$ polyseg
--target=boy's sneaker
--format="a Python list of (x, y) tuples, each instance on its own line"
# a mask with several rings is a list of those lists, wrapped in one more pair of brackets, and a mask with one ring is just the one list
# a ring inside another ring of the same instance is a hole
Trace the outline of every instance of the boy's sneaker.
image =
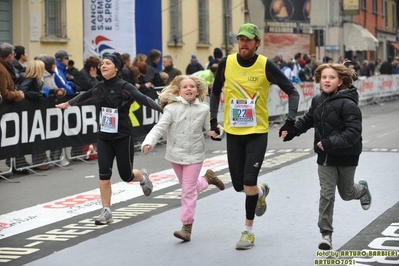
[(332, 244), (332, 239), (331, 235), (325, 235), (321, 238), (323, 239), (319, 242), (319, 244), (318, 248), (321, 250), (331, 250), (333, 249)]
[(98, 225), (104, 225), (112, 222), (113, 220), (111, 211), (106, 210), (108, 209), (103, 208), (98, 218), (96, 219), (95, 220), (95, 224)]
[(145, 196), (149, 196), (152, 192), (153, 188), (153, 185), (150, 179), (149, 178), (149, 174), (147, 170), (147, 169), (144, 168), (140, 170), (143, 176), (144, 180), (141, 182), (140, 183), (142, 189)]
[(364, 186), (366, 187), (366, 191), (362, 197), (360, 198), (360, 202), (362, 207), (364, 210), (368, 210), (370, 207), (372, 200), (372, 198), (369, 190), (367, 181), (365, 180), (361, 180), (360, 179), (359, 184)]
[(246, 250), (251, 249), (254, 245), (255, 238), (254, 234), (246, 230), (245, 230), (243, 231), (242, 232), (241, 237), (237, 244), (236, 245), (236, 249), (239, 250)]
[(262, 216), (266, 211), (267, 207), (266, 200), (266, 196), (268, 195), (270, 188), (266, 185), (268, 184), (260, 184), (259, 186), (261, 190), (262, 188), (263, 193), (262, 197), (261, 197), (258, 199), (255, 212), (256, 216)]

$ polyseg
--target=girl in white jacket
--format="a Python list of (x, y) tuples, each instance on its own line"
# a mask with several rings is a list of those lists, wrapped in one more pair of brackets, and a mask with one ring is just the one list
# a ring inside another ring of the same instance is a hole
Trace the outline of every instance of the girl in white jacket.
[(212, 170), (208, 169), (205, 175), (200, 177), (199, 176), (205, 156), (205, 141), (203, 133), (203, 127), (210, 135), (210, 112), (209, 105), (203, 102), (207, 92), (207, 85), (199, 78), (193, 76), (179, 75), (160, 93), (159, 98), (160, 104), (163, 109), (163, 114), (160, 120), (151, 130), (147, 135), (141, 146), (142, 152), (145, 154), (149, 153), (163, 135), (167, 132), (167, 145), (165, 158), (170, 161), (180, 183), (182, 187), (181, 204), (182, 206), (180, 216), (183, 226), (181, 230), (174, 232), (174, 236), (185, 241), (191, 241), (191, 232), (195, 211), (198, 194), (207, 188), (209, 184), (213, 184), (221, 190), (225, 188), (224, 184), (215, 174)]

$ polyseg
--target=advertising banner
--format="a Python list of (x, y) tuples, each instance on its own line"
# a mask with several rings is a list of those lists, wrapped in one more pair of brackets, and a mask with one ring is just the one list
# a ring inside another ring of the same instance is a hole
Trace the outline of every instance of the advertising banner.
[[(12, 157), (19, 157), (28, 154), (41, 152), (73, 146), (79, 146), (96, 142), (99, 129), (99, 120), (100, 110), (96, 99), (88, 101), (81, 105), (70, 107), (64, 110), (56, 108), (55, 104), (72, 99), (70, 95), (65, 97), (58, 99), (51, 97), (42, 100), (34, 101), (25, 99), (16, 103), (5, 101), (1, 102), (0, 115), (0, 160)], [(129, 117), (134, 131), (134, 137), (139, 139), (145, 136), (159, 120), (161, 114), (151, 109), (141, 105), (135, 101), (131, 104)]]
[(310, 50), (310, 37), (309, 33), (310, 25), (310, 0), (263, 0), (265, 11), (264, 19), (265, 23), (263, 43), (264, 43), (263, 52), (264, 50), (267, 57), (272, 58), (278, 54), (281, 53), (286, 61), (294, 57), (297, 52), (305, 53)]
[(129, 53), (132, 57), (136, 55), (136, 47), (135, 0), (91, 0), (89, 1), (84, 1), (84, 57), (86, 58), (93, 55), (98, 56), (101, 58), (106, 54), (114, 52), (125, 53)]

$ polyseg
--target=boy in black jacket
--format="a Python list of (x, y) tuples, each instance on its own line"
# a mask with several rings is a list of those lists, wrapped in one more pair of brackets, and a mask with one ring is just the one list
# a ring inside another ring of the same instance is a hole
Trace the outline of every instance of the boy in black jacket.
[(359, 199), (363, 209), (368, 210), (371, 204), (371, 195), (366, 180), (360, 180), (358, 184), (354, 184), (354, 176), (362, 149), (362, 115), (358, 105), (358, 93), (356, 88), (352, 86), (353, 71), (342, 64), (321, 64), (315, 72), (315, 81), (320, 84), (321, 94), (313, 97), (310, 109), (289, 128), (279, 131), (284, 141), (288, 141), (314, 127), (315, 131), (314, 144), (314, 150), (317, 154), (318, 173), (321, 188), (320, 192), (318, 225), (323, 238), (319, 244), (319, 249), (326, 250), (332, 250), (333, 214), (336, 186), (342, 199), (346, 201)]

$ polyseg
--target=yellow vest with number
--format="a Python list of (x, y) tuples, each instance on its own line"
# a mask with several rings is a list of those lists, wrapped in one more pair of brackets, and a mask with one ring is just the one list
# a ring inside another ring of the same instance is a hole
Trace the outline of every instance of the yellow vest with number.
[[(244, 67), (240, 66), (237, 60), (237, 54), (233, 54), (228, 56), (226, 61), (224, 91), (225, 112), (224, 113), (224, 130), (230, 134), (239, 135), (244, 135), (258, 133), (267, 133), (269, 124), (268, 119), (268, 112), (267, 103), (270, 87), (270, 83), (266, 77), (266, 65), (267, 59), (264, 55), (259, 55), (254, 64), (250, 67)], [(255, 103), (256, 126), (235, 127), (231, 122), (231, 113), (232, 107), (231, 102), (237, 100), (252, 99)]]

